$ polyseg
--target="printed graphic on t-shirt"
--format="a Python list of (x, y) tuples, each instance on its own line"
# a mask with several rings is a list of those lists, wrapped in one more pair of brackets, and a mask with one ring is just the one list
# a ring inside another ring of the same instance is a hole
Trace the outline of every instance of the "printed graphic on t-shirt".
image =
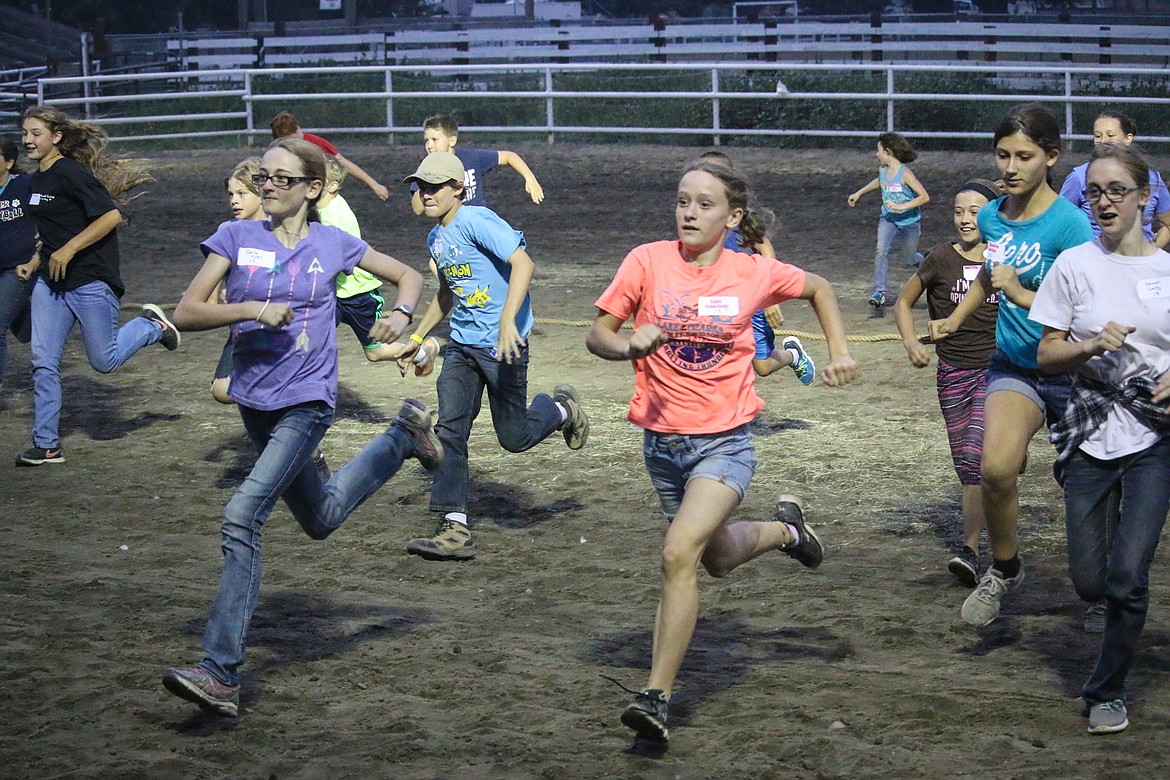
[(22, 206), (23, 202), (18, 198), (7, 200), (0, 200), (0, 222), (5, 222), (14, 221), (23, 217), (25, 213)]
[(690, 371), (702, 371), (718, 364), (727, 357), (732, 348), (737, 334), (733, 316), (700, 314), (706, 306), (702, 299), (695, 301), (695, 296), (688, 294), (681, 297), (675, 297), (672, 302), (663, 304), (663, 310), (657, 320), (657, 325), (669, 338), (663, 350), (669, 361), (680, 368)]
[(462, 203), (467, 203), (476, 199), (478, 185), (476, 168), (465, 169), (464, 187), (464, 191), (462, 199)]
[[(977, 264), (964, 264), (961, 277), (957, 279), (949, 292), (949, 298), (952, 303), (957, 304), (963, 299), (977, 277), (982, 266)], [(998, 290), (986, 298), (985, 302), (994, 304), (998, 303)]]

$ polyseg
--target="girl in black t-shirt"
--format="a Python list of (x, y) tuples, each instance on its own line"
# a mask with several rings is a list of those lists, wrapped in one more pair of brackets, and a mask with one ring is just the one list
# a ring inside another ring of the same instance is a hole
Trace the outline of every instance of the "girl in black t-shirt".
[(42, 244), (40, 255), (42, 261), (32, 293), (32, 345), (35, 419), (31, 447), (16, 458), (18, 467), (64, 462), (58, 431), (62, 400), (60, 366), (64, 345), (74, 325), (79, 324), (90, 366), (103, 374), (115, 371), (143, 346), (160, 342), (170, 350), (177, 348), (181, 337), (157, 305), (145, 304), (143, 315), (118, 328), (119, 297), (125, 292), (120, 276), (116, 229), (123, 218), (114, 200), (149, 178), (141, 161), (112, 158), (105, 150), (109, 139), (101, 128), (73, 120), (55, 107), (34, 107), (25, 112), (21, 140), (38, 169), (30, 176), (29, 212), (35, 221)]
[(10, 328), (19, 341), (26, 344), (30, 339), (29, 304), (32, 286), (28, 281), (40, 261), (36, 257), (36, 228), (28, 213), (29, 179), (17, 166), (18, 148), (10, 139), (0, 139), (0, 155), (2, 162), (0, 169), (0, 386), (3, 382), (7, 359), (7, 344), (6, 333)]

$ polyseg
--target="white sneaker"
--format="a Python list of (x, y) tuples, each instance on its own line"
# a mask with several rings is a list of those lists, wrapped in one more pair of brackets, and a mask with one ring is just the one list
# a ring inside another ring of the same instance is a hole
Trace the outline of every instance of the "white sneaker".
[(963, 620), (974, 627), (986, 626), (995, 620), (999, 613), (1002, 597), (1017, 588), (1024, 580), (1024, 570), (1021, 565), (1019, 573), (1013, 578), (1004, 578), (997, 569), (990, 567), (980, 580), (974, 591), (969, 595), (962, 605), (961, 614)]

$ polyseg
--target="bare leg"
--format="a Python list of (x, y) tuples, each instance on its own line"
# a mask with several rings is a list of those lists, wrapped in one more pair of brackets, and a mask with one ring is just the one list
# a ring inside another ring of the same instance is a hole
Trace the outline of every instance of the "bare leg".
[(1018, 475), (1027, 452), (1028, 443), (1043, 423), (1042, 411), (1025, 395), (1011, 391), (997, 391), (987, 395), (985, 410), (985, 431), (981, 471), (983, 508), (992, 554), (996, 560), (1009, 560), (1018, 553)]
[(962, 506), (964, 522), (964, 544), (978, 553), (982, 533), (986, 525), (980, 485), (963, 485), (962, 490)]

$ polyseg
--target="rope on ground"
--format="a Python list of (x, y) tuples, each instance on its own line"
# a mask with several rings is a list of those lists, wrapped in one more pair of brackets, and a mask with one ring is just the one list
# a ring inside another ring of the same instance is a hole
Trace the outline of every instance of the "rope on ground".
[[(855, 336), (846, 337), (848, 341), (853, 342), (870, 343), (902, 340), (897, 334), (881, 334), (877, 335)], [(534, 323), (544, 325), (557, 325), (577, 327), (588, 327), (592, 325), (591, 321), (553, 319), (549, 318), (535, 318)], [(825, 341), (824, 333), (789, 330), (775, 330), (776, 336), (794, 336), (801, 339), (817, 341)], [(632, 329), (632, 324), (627, 322), (622, 325), (622, 329)]]
[[(548, 318), (535, 318), (534, 323), (542, 325), (556, 325), (576, 327), (588, 327), (592, 325), (592, 321), (582, 320), (568, 320)], [(871, 343), (902, 340), (897, 334), (881, 334), (877, 335), (853, 336), (846, 337), (849, 342), (862, 343)], [(801, 339), (815, 341), (825, 341), (823, 333), (788, 330), (779, 330), (775, 332), (777, 336), (794, 336)], [(122, 302), (122, 309), (140, 309), (144, 304), (132, 302)], [(173, 311), (177, 304), (157, 304), (164, 310)], [(627, 322), (622, 325), (622, 329), (632, 329), (632, 324)]]

